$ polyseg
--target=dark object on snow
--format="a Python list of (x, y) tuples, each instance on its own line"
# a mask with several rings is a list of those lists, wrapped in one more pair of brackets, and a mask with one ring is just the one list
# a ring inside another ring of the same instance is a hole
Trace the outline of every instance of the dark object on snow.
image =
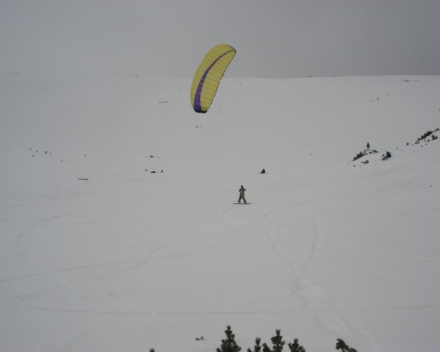
[(261, 172), (261, 174), (265, 174), (266, 172), (264, 168), (263, 168)]
[(198, 341), (205, 340), (203, 336), (202, 336), (199, 338), (196, 337), (195, 339)]
[(78, 180), (84, 181), (88, 181), (88, 178), (78, 178)]
[(245, 205), (247, 202), (246, 203), (245, 193), (246, 189), (245, 189), (242, 184), (239, 190), (239, 196), (238, 203), (241, 203), (241, 200), (243, 200)]
[(360, 162), (363, 164), (367, 164), (370, 162), (367, 160)]
[(343, 352), (357, 352), (357, 350), (348, 346), (342, 339), (337, 339), (336, 348), (337, 350), (341, 350)]
[(382, 160), (386, 160), (390, 158), (391, 158), (391, 154), (388, 150), (386, 153), (382, 155)]
[(156, 173), (156, 171), (151, 171), (151, 173)]
[(354, 161), (366, 155), (371, 154), (375, 154), (379, 152), (376, 150), (367, 148), (367, 149), (364, 150), (359, 152), (353, 159), (353, 161)]
[(360, 152), (353, 158), (353, 162), (354, 161), (364, 156), (365, 154), (364, 152)]
[(437, 128), (433, 131), (430, 130), (425, 133), (420, 137), (419, 137), (415, 143), (416, 144), (418, 144), (425, 139), (430, 136), (434, 133), (440, 130), (438, 129), (440, 128)]

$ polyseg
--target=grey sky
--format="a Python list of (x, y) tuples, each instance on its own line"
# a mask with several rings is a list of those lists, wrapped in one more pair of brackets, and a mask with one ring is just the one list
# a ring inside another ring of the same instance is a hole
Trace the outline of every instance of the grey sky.
[(115, 74), (191, 77), (204, 54), (215, 44), (228, 43), (236, 48), (237, 54), (227, 75), (259, 77), (284, 77), (358, 75), (440, 75), (440, 0), (156, 0), (26, 0), (0, 0), (0, 72)]

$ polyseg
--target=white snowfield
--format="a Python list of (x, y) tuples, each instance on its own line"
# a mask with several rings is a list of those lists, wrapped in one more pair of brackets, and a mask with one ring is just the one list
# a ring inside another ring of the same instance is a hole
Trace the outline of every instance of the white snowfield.
[[(189, 100), (190, 79), (131, 76), (23, 74), (2, 72), (0, 79), (0, 351), (14, 352), (143, 352), (153, 348), (158, 352), (211, 352), (220, 346), (227, 325), (231, 325), (242, 351), (253, 347), (256, 336), (271, 345), (270, 339), (278, 328), (287, 343), (296, 338), (310, 352), (334, 351), (337, 337), (360, 352), (437, 352), (440, 348), (440, 140), (438, 131), (416, 145), (417, 138), (440, 127), (440, 76), (409, 76), (278, 79), (225, 78), (207, 115), (193, 113)], [(236, 205), (240, 184), (245, 186), (248, 206)], [(378, 153), (351, 160), (369, 144)], [(387, 150), (393, 155), (387, 161), (380, 158)]]

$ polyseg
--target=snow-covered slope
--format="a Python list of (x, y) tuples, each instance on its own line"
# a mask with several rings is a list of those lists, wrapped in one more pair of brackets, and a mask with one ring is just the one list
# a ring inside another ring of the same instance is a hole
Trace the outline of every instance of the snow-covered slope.
[[(227, 324), (231, 326), (242, 349), (252, 347), (256, 336), (269, 343), (277, 328), (290, 343), (296, 336), (308, 351), (333, 351), (337, 337), (362, 352), (437, 351), (440, 345), (438, 333), (440, 297), (439, 269), (440, 265), (440, 140), (414, 144), (423, 133), (440, 127), (440, 77), (369, 77), (277, 79), (224, 78), (211, 110), (205, 115), (194, 114), (189, 104), (189, 79), (165, 79), (136, 76), (57, 76), (2, 73), (0, 81), (0, 349), (14, 352), (121, 351), (141, 352), (154, 347), (157, 352), (212, 351), (219, 347)], [(239, 185), (245, 186), (249, 206), (236, 206)], [(351, 161), (369, 142), (376, 153)], [(392, 158), (382, 162), (381, 155), (390, 150)], [(268, 174), (258, 174), (264, 167)]]

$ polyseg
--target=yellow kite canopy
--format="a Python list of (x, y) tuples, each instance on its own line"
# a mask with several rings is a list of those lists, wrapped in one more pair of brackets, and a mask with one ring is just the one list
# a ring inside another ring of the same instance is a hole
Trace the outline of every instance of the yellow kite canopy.
[(232, 46), (225, 44), (221, 44), (212, 48), (205, 56), (199, 65), (194, 76), (191, 88), (190, 96), (192, 105), (195, 111), (199, 113), (205, 113), (210, 107), (216, 93), (222, 77), (228, 66), (236, 54), (236, 50)]

